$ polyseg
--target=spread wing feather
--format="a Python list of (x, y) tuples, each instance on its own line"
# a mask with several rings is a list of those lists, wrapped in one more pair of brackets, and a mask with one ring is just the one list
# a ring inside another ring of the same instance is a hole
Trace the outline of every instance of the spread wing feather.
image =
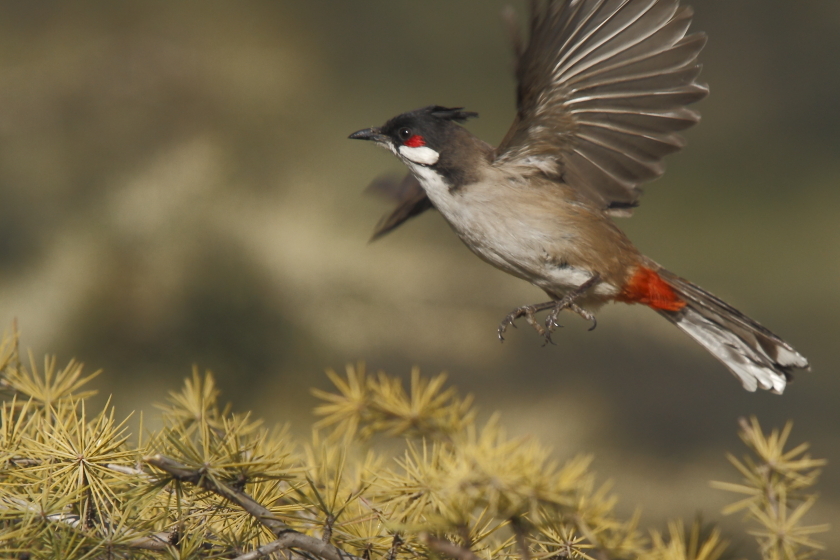
[(533, 168), (562, 176), (566, 183), (576, 188), (584, 198), (615, 215), (628, 215), (642, 193), (638, 185), (663, 175), (663, 157), (682, 148), (685, 143), (677, 133), (698, 122), (700, 114), (685, 107), (707, 96), (708, 88), (696, 82), (701, 68), (696, 59), (706, 40), (703, 34), (686, 35), (693, 13), (689, 7), (679, 7), (679, 0), (550, 0), (533, 2), (528, 46), (517, 54), (517, 118), (496, 152), (495, 165)]
[(419, 182), (413, 174), (409, 173), (401, 179), (391, 176), (380, 177), (373, 181), (365, 191), (395, 203), (393, 210), (381, 217), (369, 241), (375, 241), (410, 219), (434, 207)]

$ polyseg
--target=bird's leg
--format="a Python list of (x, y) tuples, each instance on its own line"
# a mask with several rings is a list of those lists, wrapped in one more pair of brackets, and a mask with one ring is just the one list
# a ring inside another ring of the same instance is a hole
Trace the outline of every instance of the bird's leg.
[(600, 276), (595, 274), (585, 282), (576, 288), (570, 291), (562, 298), (556, 301), (554, 307), (545, 319), (545, 336), (547, 341), (551, 343), (551, 334), (558, 325), (557, 320), (560, 312), (565, 309), (570, 309), (585, 319), (593, 322), (593, 330), (596, 323), (594, 315), (577, 305), (575, 301), (584, 294), (591, 288), (599, 282)]
[[(575, 301), (600, 281), (600, 276), (596, 273), (584, 283), (569, 292), (561, 299), (538, 304), (520, 307), (511, 312), (501, 323), (498, 329), (499, 340), (504, 341), (503, 335), (509, 325), (515, 327), (515, 320), (524, 316), (526, 320), (540, 335), (545, 337), (547, 342), (552, 342), (551, 333), (559, 326), (557, 320), (560, 312), (565, 309), (570, 309), (585, 319), (594, 322), (590, 330), (594, 329), (597, 324), (594, 315), (577, 305)], [(535, 313), (550, 309), (551, 310), (545, 321), (544, 326), (539, 324), (535, 318)]]

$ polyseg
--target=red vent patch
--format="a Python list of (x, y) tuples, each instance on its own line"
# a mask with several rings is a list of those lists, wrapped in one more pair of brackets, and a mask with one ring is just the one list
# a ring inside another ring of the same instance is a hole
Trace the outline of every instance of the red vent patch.
[(616, 299), (629, 303), (639, 303), (647, 305), (651, 308), (670, 311), (678, 311), (686, 306), (686, 302), (679, 298), (672, 288), (654, 271), (645, 267), (640, 267), (624, 287), (621, 293)]

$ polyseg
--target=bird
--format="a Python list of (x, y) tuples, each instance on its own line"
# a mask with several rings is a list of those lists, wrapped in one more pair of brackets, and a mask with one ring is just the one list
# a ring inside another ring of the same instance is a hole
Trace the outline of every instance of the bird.
[[(761, 388), (781, 395), (797, 369), (810, 369), (808, 360), (780, 337), (715, 296), (641, 254), (612, 218), (631, 216), (643, 192), (639, 186), (664, 174), (663, 158), (685, 146), (679, 133), (700, 121), (699, 113), (688, 106), (708, 96), (708, 87), (697, 81), (701, 68), (697, 57), (707, 41), (704, 33), (688, 33), (694, 11), (677, 0), (531, 0), (527, 42), (523, 41), (512, 22), (516, 82), (516, 114), (510, 129), (496, 148), (470, 133), (463, 123), (479, 115), (463, 108), (432, 105), (397, 115), (381, 126), (356, 131), (349, 138), (370, 141), (392, 152), (410, 171), (402, 181), (375, 180), (370, 189), (393, 198), (397, 206), (378, 223), (373, 238), (380, 238), (411, 218), (433, 208), (441, 214), (465, 245), (482, 260), (545, 291), (550, 301), (516, 308), (498, 325), (498, 339), (521, 317), (550, 343), (561, 311), (569, 310), (596, 325), (594, 311), (609, 302), (646, 305), (680, 329), (722, 362), (749, 392)], [(544, 320), (537, 320), (537, 313), (548, 312)]]

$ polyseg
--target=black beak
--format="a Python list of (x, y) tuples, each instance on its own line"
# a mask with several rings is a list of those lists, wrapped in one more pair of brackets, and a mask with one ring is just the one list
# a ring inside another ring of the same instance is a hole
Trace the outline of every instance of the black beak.
[(355, 132), (349, 136), (349, 139), (353, 139), (372, 140), (378, 142), (385, 142), (386, 138), (378, 127), (374, 127)]

